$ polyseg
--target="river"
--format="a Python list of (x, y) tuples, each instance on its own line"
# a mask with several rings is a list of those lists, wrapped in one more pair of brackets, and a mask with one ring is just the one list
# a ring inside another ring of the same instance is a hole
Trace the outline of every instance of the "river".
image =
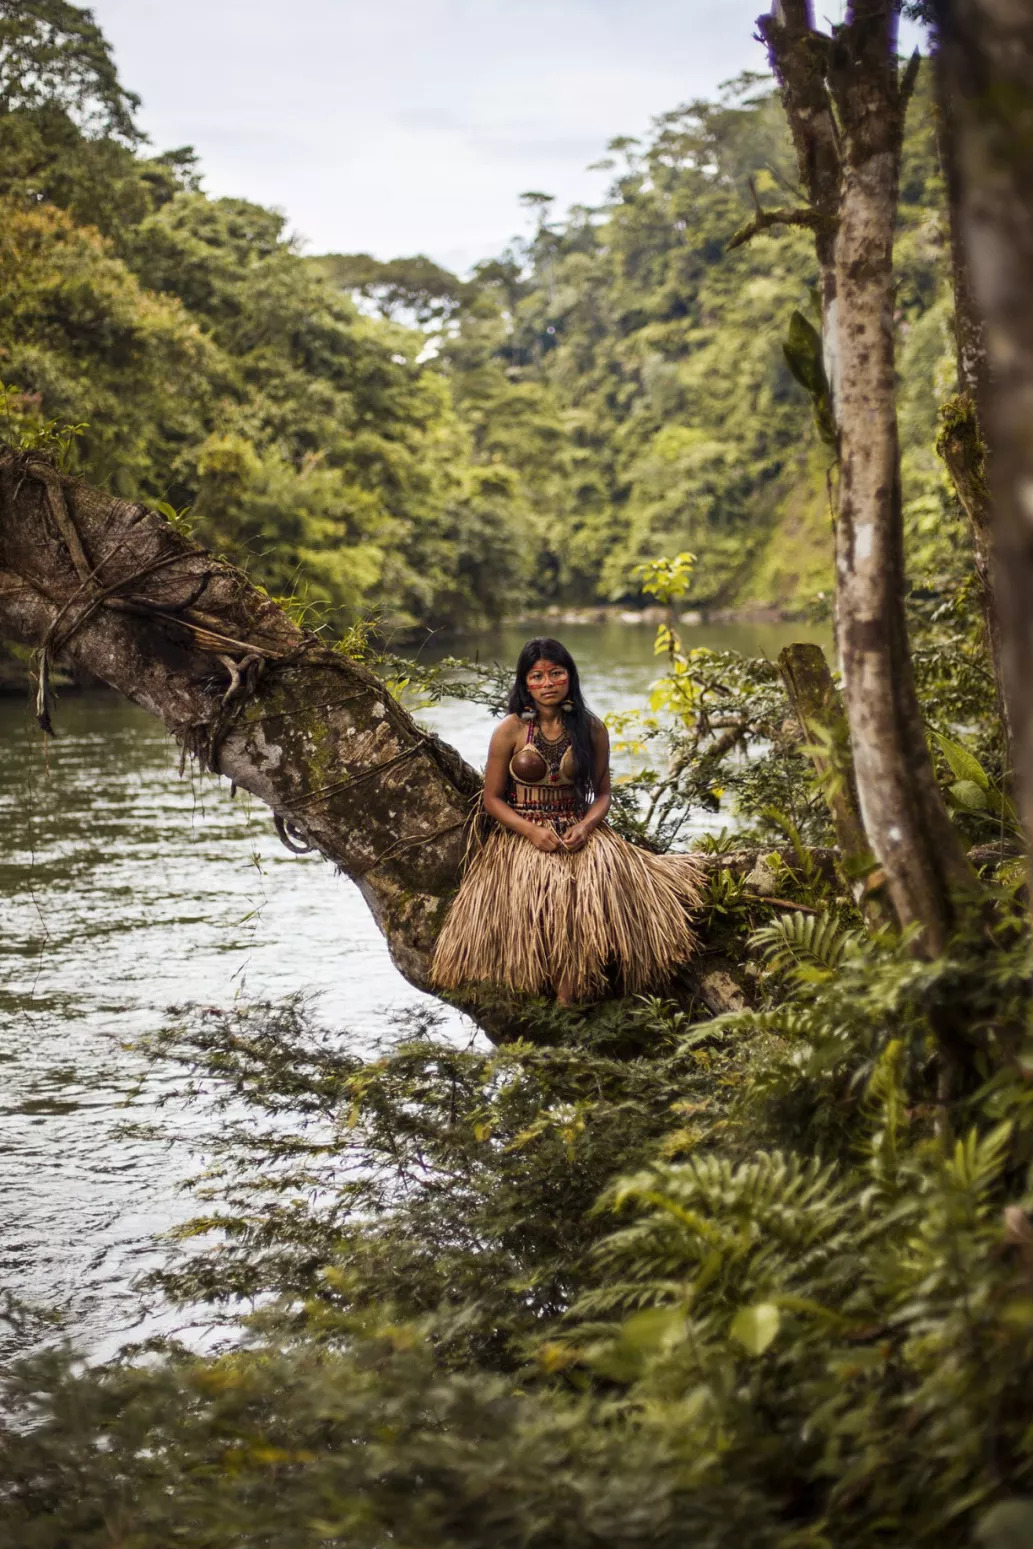
[[(267, 811), (214, 779), (178, 773), (178, 751), (158, 723), (112, 694), (65, 694), (56, 708), (57, 740), (44, 743), (24, 700), (0, 697), (0, 1163), (0, 1286), (30, 1305), (63, 1309), (61, 1333), (100, 1358), (168, 1324), (130, 1291), (135, 1276), (161, 1259), (160, 1233), (192, 1212), (184, 1183), (205, 1161), (189, 1135), (202, 1136), (207, 1119), (202, 1104), (186, 1110), (175, 1094), (175, 1073), (148, 1063), (130, 1047), (136, 1037), (163, 1024), (178, 1003), (276, 999), (303, 990), (314, 994), (320, 1018), (360, 1053), (389, 1038), (407, 1007), (434, 1005), (399, 977), (356, 889), (317, 857), (294, 857), (277, 842)], [(565, 626), (561, 633), (576, 656), (590, 704), (602, 715), (640, 705), (658, 670), (649, 627), (614, 624)], [(821, 627), (770, 625), (703, 626), (686, 632), (686, 643), (774, 656), (790, 639), (827, 637)], [(482, 764), (492, 723), (481, 706), (448, 699), (420, 716), (476, 765)], [(448, 643), (449, 653), (511, 662), (530, 630), (526, 624)], [(456, 1012), (442, 1011), (441, 1033), (467, 1041), (473, 1031)], [(0, 1355), (18, 1350), (21, 1337), (0, 1325)], [(154, 1126), (176, 1137), (163, 1143)]]

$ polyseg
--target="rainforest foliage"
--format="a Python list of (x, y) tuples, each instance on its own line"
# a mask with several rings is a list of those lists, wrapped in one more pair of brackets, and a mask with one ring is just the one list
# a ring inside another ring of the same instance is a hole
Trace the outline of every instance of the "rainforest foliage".
[[(156, 1054), (182, 1063), (184, 1082), (223, 1092), (226, 1111), (211, 1139), (199, 1217), (181, 1233), (181, 1257), (158, 1281), (194, 1321), (203, 1305), (226, 1326), (225, 1349), (202, 1356), (166, 1343), (92, 1371), (54, 1350), (12, 1367), (6, 1382), (0, 1529), (23, 1548), (312, 1545), (535, 1546), (726, 1545), (744, 1538), (758, 1549), (903, 1549), (926, 1544), (1018, 1549), (1033, 1527), (1033, 1453), (1028, 1436), (1033, 1255), (1028, 1174), (1033, 1137), (1028, 1081), (999, 1074), (942, 1126), (928, 1008), (955, 995), (964, 963), (923, 964), (890, 940), (863, 939), (831, 899), (821, 915), (800, 912), (756, 928), (748, 948), (761, 986), (758, 1010), (700, 1024), (659, 1004), (610, 1010), (587, 1040), (487, 1053), (437, 1038), (430, 1023), (365, 1063), (298, 1007), (187, 1015), (157, 1041)], [(1019, 1011), (1028, 992), (1028, 955), (1016, 905), (1003, 902), (1000, 952), (986, 984), (986, 1017), (971, 1029), (990, 1054), (1001, 1005)]]
[[(829, 836), (823, 795), (772, 664), (691, 649), (662, 630), (667, 666), (652, 713), (627, 728), (655, 758), (653, 838), (676, 834), (688, 808), (733, 797), (738, 828), (709, 842), (715, 864), (698, 923), (710, 947), (735, 945), (751, 1008), (714, 1019), (703, 1006), (652, 999), (607, 1004), (580, 1017), (542, 1001), (526, 1008), (526, 1041), (495, 1050), (447, 1036), (431, 1011), (366, 1058), (298, 1001), (263, 1007), (186, 1007), (149, 1043), (169, 1089), (202, 1094), (212, 1132), (187, 1131), (205, 1160), (196, 1211), (145, 1292), (166, 1298), (206, 1341), (159, 1339), (92, 1368), (34, 1327), (34, 1309), (11, 1307), (7, 1316), (39, 1350), (4, 1373), (0, 1536), (29, 1549), (161, 1549), (180, 1540), (207, 1549), (419, 1544), (427, 1549), (725, 1546), (744, 1539), (759, 1549), (1018, 1549), (1033, 1530), (1030, 1335), (1033, 1324), (1033, 1060), (1021, 1044), (1030, 988), (1027, 900), (1019, 863), (1004, 860), (1015, 816), (999, 785), (999, 735), (974, 604), (962, 594), (915, 632), (939, 774), (960, 831), (991, 844), (984, 916), (974, 934), (929, 962), (896, 930), (871, 924), (817, 845)], [(943, 1090), (942, 1016), (963, 1002), (969, 1083), (954, 1095)], [(676, 561), (644, 576), (654, 595), (676, 604), (692, 568)], [(762, 852), (747, 879), (720, 864), (726, 850), (750, 839)], [(462, 687), (489, 705), (498, 698), (499, 677), (485, 668)]]
[[(696, 598), (706, 601), (806, 602), (832, 580), (824, 448), (783, 351), (794, 313), (810, 315), (814, 265), (806, 232), (767, 238), (728, 252), (753, 197), (778, 200), (795, 175), (781, 110), (766, 81), (743, 77), (716, 102), (698, 102), (661, 115), (644, 143), (619, 138), (610, 146), (612, 185), (602, 205), (555, 215), (546, 196), (527, 196), (532, 233), (461, 280), (422, 256), (381, 262), (364, 255), (302, 256), (281, 215), (238, 199), (207, 197), (189, 149), (154, 154), (134, 129), (135, 99), (120, 86), (103, 40), (75, 6), (4, 6), (0, 50), (0, 365), (8, 439), (29, 440), (50, 420), (83, 427), (69, 456), (90, 480), (187, 514), (199, 540), (249, 566), (274, 593), (330, 606), (345, 620), (378, 608), (396, 625), (457, 626), (537, 603), (635, 599), (639, 561), (689, 548), (699, 555)], [(909, 117), (898, 259), (905, 495), (915, 560), (939, 579), (950, 569), (957, 524), (933, 450), (936, 405), (952, 386), (945, 224), (925, 83)]]
[[(899, 251), (900, 404), (910, 560), (921, 579), (909, 621), (925, 726), (952, 823), (983, 872), (978, 910), (941, 957), (923, 956), (864, 896), (878, 877), (842, 875), (831, 857), (828, 800), (846, 755), (796, 722), (774, 664), (689, 649), (669, 622), (657, 640), (667, 666), (649, 711), (617, 729), (643, 755), (642, 802), (621, 786), (618, 821), (659, 845), (679, 837), (691, 809), (725, 810), (736, 828), (713, 838), (700, 930), (711, 951), (735, 951), (749, 1007), (715, 1019), (690, 998), (605, 1004), (579, 1016), (543, 1001), (526, 1010), (527, 1043), (460, 1046), (429, 1013), (368, 1059), (298, 1002), (262, 1008), (185, 1008), (151, 1043), (154, 1056), (217, 1109), (197, 1211), (148, 1289), (216, 1327), (203, 1344), (163, 1339), (94, 1367), (36, 1335), (34, 1309), (8, 1306), (7, 1318), (41, 1349), (4, 1373), (0, 1537), (25, 1549), (262, 1549), (418, 1545), (422, 1549), (727, 1549), (1018, 1549), (1033, 1540), (1033, 1128), (1028, 905), (1006, 757), (966, 538), (935, 461), (936, 400), (953, 387), (939, 178), (921, 80), (906, 143)], [(8, 420), (23, 444), (56, 440), (92, 476), (153, 500), (284, 590), (355, 613), (380, 598), (401, 621), (451, 621), (518, 601), (652, 595), (674, 616), (687, 597), (800, 596), (826, 579), (823, 427), (793, 379), (808, 376), (810, 246), (800, 232), (725, 251), (750, 202), (794, 178), (776, 102), (755, 80), (660, 120), (648, 145), (618, 142), (610, 203), (554, 222), (541, 198), (531, 240), (460, 282), (424, 259), (302, 258), (270, 211), (202, 194), (189, 152), (148, 157), (96, 30), (74, 6), (0, 2), (1, 340)], [(446, 669), (392, 668), (379, 669), (495, 703), (501, 686), (489, 670), (449, 684)], [(758, 853), (748, 877), (721, 858), (746, 842)], [(368, 654), (369, 631), (356, 627), (345, 648)]]

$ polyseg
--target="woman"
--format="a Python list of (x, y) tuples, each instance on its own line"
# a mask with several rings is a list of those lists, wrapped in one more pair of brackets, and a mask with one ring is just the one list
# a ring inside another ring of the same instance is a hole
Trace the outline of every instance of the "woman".
[(506, 717), (492, 736), (484, 781), (483, 809), (494, 826), (470, 865), (441, 933), (431, 971), (437, 987), (450, 989), (485, 981), (518, 993), (537, 994), (552, 986), (560, 1003), (571, 1004), (598, 996), (611, 985), (623, 994), (659, 987), (696, 948), (687, 912), (699, 902), (699, 873), (688, 855), (656, 855), (623, 840), (604, 821), (611, 805), (608, 734), (604, 725), (585, 707), (576, 664), (564, 646), (552, 638), (530, 640), (520, 653)]

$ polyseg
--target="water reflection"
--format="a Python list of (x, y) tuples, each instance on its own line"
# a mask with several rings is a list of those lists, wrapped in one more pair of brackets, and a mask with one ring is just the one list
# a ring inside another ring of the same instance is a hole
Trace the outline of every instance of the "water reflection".
[(26, 1302), (70, 1302), (76, 1332), (101, 1351), (144, 1331), (123, 1291), (132, 1275), (155, 1261), (154, 1235), (190, 1211), (177, 1186), (196, 1166), (188, 1147), (118, 1132), (125, 1119), (152, 1119), (175, 1135), (201, 1131), (204, 1115), (173, 1102), (171, 1075), (148, 1067), (125, 1044), (164, 1021), (167, 1007), (187, 999), (224, 1005), (238, 997), (277, 998), (305, 989), (318, 995), (324, 1015), (358, 1046), (371, 1046), (401, 1008), (430, 1002), (398, 977), (358, 892), (317, 858), (292, 856), (278, 844), (265, 812), (212, 780), (177, 776), (178, 751), (151, 718), (109, 695), (68, 696), (57, 709), (58, 742), (44, 747), (25, 705), (0, 700), (0, 940), (0, 1056), (3, 1072), (0, 1130), (0, 1281)]

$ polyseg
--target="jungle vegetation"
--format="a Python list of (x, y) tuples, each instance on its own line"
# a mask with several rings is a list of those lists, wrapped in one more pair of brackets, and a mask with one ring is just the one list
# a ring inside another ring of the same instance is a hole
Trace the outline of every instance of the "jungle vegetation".
[[(541, 222), (526, 257), (483, 267), (461, 292), (424, 264), (383, 266), (353, 255), (307, 263), (275, 240), (204, 293), (210, 254), (183, 238), (178, 214), (210, 212), (182, 156), (147, 176), (176, 188), (122, 233), (86, 238), (65, 207), (11, 205), (97, 254), (124, 294), (219, 361), (235, 435), (263, 466), (287, 457), (262, 417), (284, 390), (282, 345), (241, 347), (239, 271), (313, 287), (368, 364), (416, 322), (436, 333), (398, 365), (396, 411), (431, 390), (476, 467), (505, 469), (529, 524), (553, 478), (578, 486), (556, 588), (634, 583), (670, 610), (657, 644), (667, 664), (648, 715), (621, 729), (646, 752), (645, 802), (626, 801), (622, 821), (649, 843), (671, 842), (693, 803), (727, 810), (732, 829), (710, 843), (703, 935), (736, 961), (738, 1003), (716, 1017), (697, 995), (608, 1003), (579, 1019), (545, 1002), (524, 1008), (521, 1039), (460, 1049), (437, 1035), (433, 1014), (365, 1062), (299, 1002), (224, 1012), (188, 1007), (152, 1039), (153, 1053), (223, 1100), (197, 1213), (154, 1286), (187, 1310), (223, 1320), (224, 1345), (206, 1353), (165, 1339), (93, 1368), (53, 1346), (5, 1374), (0, 1528), (24, 1549), (362, 1545), (534, 1549), (750, 1544), (758, 1549), (1019, 1549), (1033, 1537), (1033, 1139), (1029, 905), (1020, 816), (1033, 788), (1022, 714), (1011, 738), (997, 696), (1023, 711), (1031, 677), (1013, 615), (987, 608), (969, 473), (992, 508), (1010, 510), (1029, 470), (996, 386), (967, 381), (947, 325), (966, 264), (991, 366), (1006, 336), (1010, 390), (1033, 388), (1021, 317), (1005, 336), (1006, 301), (974, 260), (966, 168), (983, 167), (979, 214), (1010, 261), (1033, 234), (1029, 140), (1002, 141), (993, 115), (1029, 112), (1018, 86), (1033, 72), (1033, 25), (1008, 31), (985, 0), (942, 7), (935, 81), (958, 111), (942, 160), (955, 186), (945, 214), (927, 117), (933, 81), (897, 65), (890, 0), (860, 0), (828, 35), (805, 0), (781, 0), (766, 32), (789, 135), (769, 92), (676, 116), (622, 166), (603, 221)], [(805, 714), (801, 671), (688, 648), (674, 622), (683, 599), (730, 586), (736, 555), (778, 527), (791, 486), (835, 506), (842, 701), (827, 691), (820, 716)], [(23, 384), (12, 407), (22, 446), (1, 468), (7, 511), (40, 520), (32, 437), (55, 449)], [(126, 232), (160, 231), (169, 287), (198, 272), (210, 326), (145, 273)], [(939, 441), (968, 425), (977, 460), (952, 462), (955, 497), (937, 469), (935, 398), (959, 387)], [(43, 620), (56, 606), (6, 522), (0, 550)], [(347, 673), (396, 670), (361, 630), (343, 642)], [(134, 191), (144, 164), (123, 125), (101, 139)], [(63, 442), (73, 456), (117, 456), (115, 420)], [(240, 583), (234, 627), (262, 640), (263, 604)], [(668, 237), (674, 207), (687, 232), (705, 206), (713, 252)], [(845, 385), (834, 369), (852, 334), (870, 341)], [(762, 172), (786, 184), (794, 204), (776, 220)], [(499, 685), (483, 670), (463, 690), (495, 703)], [(693, 493), (692, 520), (666, 501), (673, 482)], [(844, 844), (843, 803), (851, 809), (865, 854)], [(417, 876), (415, 860), (392, 857), (386, 883)], [(888, 296), (895, 307), (902, 383), (894, 380)], [(819, 319), (833, 370), (808, 353)], [(727, 256), (724, 220), (753, 234)], [(26, 134), (41, 106), (29, 100), (11, 113)], [(737, 352), (721, 353), (746, 292)], [(224, 510), (253, 511), (251, 483)], [(708, 442), (663, 439), (685, 423)], [(96, 490), (82, 520), (110, 514)], [(308, 472), (345, 477), (329, 456)], [(897, 269), (888, 259), (899, 194)]]
[[(207, 197), (191, 150), (153, 151), (134, 128), (135, 99), (119, 83), (103, 39), (91, 31), (61, 62), (45, 91), (33, 71), (33, 29), (10, 18), (82, 15), (75, 6), (7, 5), (0, 53), (0, 365), (8, 422), (26, 434), (50, 421), (84, 427), (69, 450), (70, 466), (104, 488), (183, 511), (199, 540), (257, 573), (271, 591), (330, 609), (339, 624), (376, 609), (395, 627), (473, 625), (522, 606), (638, 599), (636, 564), (662, 553), (697, 553), (696, 601), (803, 604), (832, 585), (826, 449), (800, 409), (806, 400), (782, 352), (795, 310), (812, 317), (817, 273), (806, 232), (727, 250), (756, 197), (769, 202), (797, 178), (784, 119), (769, 81), (742, 77), (719, 98), (663, 112), (642, 144), (619, 136), (608, 149), (613, 182), (601, 206), (556, 213), (546, 195), (527, 196), (531, 232), (460, 280), (427, 259), (301, 254), (280, 214), (237, 199)], [(957, 523), (934, 449), (936, 407), (953, 380), (948, 245), (927, 78), (908, 118), (898, 252), (905, 499), (916, 561), (940, 580), (951, 565)]]

